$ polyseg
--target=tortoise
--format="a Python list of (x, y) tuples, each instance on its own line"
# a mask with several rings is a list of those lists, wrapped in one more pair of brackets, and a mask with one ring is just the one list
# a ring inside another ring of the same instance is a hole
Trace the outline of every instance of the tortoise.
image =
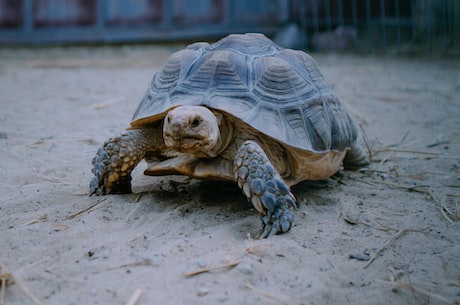
[(129, 129), (105, 142), (92, 161), (94, 176), (91, 180), (89, 194), (131, 193), (131, 172), (143, 158), (147, 161), (148, 167), (143, 174), (156, 176), (167, 175), (184, 175), (200, 179), (235, 181), (256, 210), (262, 214), (263, 227), (261, 238), (289, 231), (293, 221), (292, 208), (296, 208), (296, 200), (289, 187), (305, 180), (325, 179), (335, 174), (341, 167), (352, 169), (367, 165), (367, 158), (357, 143), (357, 128), (331, 88), (324, 79), (314, 60), (303, 51), (281, 48), (262, 34), (251, 33), (247, 34), (232, 34), (212, 44), (203, 42), (195, 43), (171, 55), (162, 69), (154, 75), (145, 95), (134, 114)]

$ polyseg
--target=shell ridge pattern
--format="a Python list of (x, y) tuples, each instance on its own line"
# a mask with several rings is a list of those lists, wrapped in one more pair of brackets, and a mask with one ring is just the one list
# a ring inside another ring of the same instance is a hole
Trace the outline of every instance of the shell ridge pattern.
[(199, 66), (200, 61), (203, 57), (204, 53), (208, 52), (209, 48), (203, 49), (190, 48), (190, 49), (195, 51), (195, 54), (197, 54), (193, 60), (194, 61), (188, 62), (182, 58), (182, 60), (180, 70), (181, 68), (181, 72), (180, 79), (182, 80), (187, 79), (197, 66)]
[[(348, 114), (344, 112), (335, 95), (324, 79), (314, 60), (307, 54), (303, 52), (285, 49), (277, 55), (289, 62), (294, 70), (298, 72), (303, 78), (307, 82), (318, 92), (318, 99), (322, 101), (322, 107), (318, 107), (318, 109), (312, 110), (308, 108), (304, 109), (305, 113), (313, 115), (308, 115), (308, 121), (306, 121), (306, 126), (309, 125), (316, 130), (315, 135), (311, 132), (309, 133), (312, 138), (319, 137), (324, 145), (314, 145), (319, 149), (336, 149), (340, 150), (349, 146), (356, 138), (356, 129)], [(312, 139), (312, 143), (320, 143)]]
[(318, 95), (316, 88), (304, 80), (298, 72), (294, 70), (290, 64), (286, 61), (275, 57), (265, 57), (255, 61), (259, 63), (259, 68), (257, 80), (253, 90), (254, 94), (260, 97), (263, 101), (276, 104), (279, 104), (280, 99), (286, 104), (308, 100), (312, 99), (316, 95)]
[(330, 122), (327, 115), (327, 110), (324, 106), (323, 100), (319, 99), (319, 100), (311, 102), (305, 105), (302, 105), (302, 112), (306, 120), (305, 122), (306, 130), (314, 149), (318, 151), (322, 151), (330, 149), (331, 147)]
[(343, 149), (349, 146), (352, 142), (356, 140), (358, 132), (356, 127), (349, 115), (344, 110), (342, 106), (335, 100), (330, 106), (330, 111), (334, 119), (331, 122), (332, 144), (333, 147), (339, 149)]
[(350, 118), (325, 80), (313, 59), (307, 53), (281, 48), (261, 34), (246, 34), (244, 35), (230, 35), (214, 44), (204, 43), (195, 43), (173, 54), (160, 72), (155, 74), (152, 83), (134, 115), (132, 125), (137, 126), (161, 119), (168, 109), (180, 105), (204, 105), (227, 113), (251, 126), (257, 131), (293, 147), (319, 152), (334, 149), (344, 149), (356, 139), (357, 130)]
[(273, 55), (282, 48), (278, 46), (269, 39), (262, 34), (250, 33), (245, 35), (230, 35), (214, 44), (215, 49), (220, 50), (224, 49), (233, 51), (240, 54), (255, 56), (266, 56)]
[(238, 102), (233, 102), (234, 106), (228, 105), (232, 98), (236, 98), (241, 97), (246, 99), (249, 95), (249, 90), (247, 85), (248, 73), (248, 69), (245, 64), (246, 56), (237, 53), (231, 50), (220, 50), (212, 47), (208, 52), (203, 54), (201, 60), (198, 60), (190, 70), (186, 79), (180, 86), (182, 91), (190, 94), (197, 93), (203, 94), (203, 99), (199, 104), (224, 110), (227, 108), (238, 108)]
[(136, 120), (146, 118), (160, 113), (170, 108), (171, 97), (180, 85), (181, 81), (184, 77), (183, 73), (189, 70), (192, 65), (200, 58), (202, 51), (193, 49), (188, 48), (178, 51), (172, 54), (160, 71), (155, 73), (144, 97), (134, 114), (132, 120)]
[(184, 82), (183, 86), (192, 90), (196, 90), (219, 91), (228, 92), (244, 90), (247, 91), (247, 87), (245, 81), (245, 68), (237, 64), (238, 60), (232, 52), (215, 50), (215, 51), (205, 55), (203, 59), (196, 63), (195, 67), (189, 72), (188, 76)]

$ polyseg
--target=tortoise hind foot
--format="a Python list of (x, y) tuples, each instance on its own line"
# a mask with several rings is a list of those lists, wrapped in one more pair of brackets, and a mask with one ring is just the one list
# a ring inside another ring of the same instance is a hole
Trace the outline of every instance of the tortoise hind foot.
[(277, 234), (289, 231), (292, 225), (293, 216), (288, 206), (296, 207), (295, 198), (260, 146), (256, 142), (248, 140), (243, 143), (237, 152), (234, 163), (234, 167), (235, 177), (240, 187), (248, 199), (253, 205), (255, 209), (264, 215), (262, 218), (263, 224), (263, 230), (259, 238), (265, 238)]
[(139, 145), (143, 142), (138, 140), (139, 137), (135, 131), (129, 131), (106, 141), (102, 147), (100, 147), (92, 161), (93, 166), (92, 171), (94, 175), (90, 183), (89, 190), (89, 195), (99, 195), (112, 194), (131, 193), (131, 178), (130, 173), (143, 157), (144, 153), (143, 145)]
[(344, 168), (347, 170), (351, 170), (354, 171), (359, 170), (359, 169), (370, 165), (369, 159), (368, 156), (363, 150), (360, 146), (355, 143), (351, 146), (350, 150), (348, 150), (343, 161)]

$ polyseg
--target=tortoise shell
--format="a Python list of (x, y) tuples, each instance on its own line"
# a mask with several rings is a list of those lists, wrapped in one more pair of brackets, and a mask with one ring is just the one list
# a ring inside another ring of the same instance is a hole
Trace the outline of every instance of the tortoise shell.
[(169, 109), (182, 105), (200, 105), (225, 112), (243, 121), (262, 133), (280, 142), (299, 149), (314, 152), (326, 152), (332, 150), (343, 151), (355, 142), (357, 135), (356, 127), (331, 88), (325, 81), (314, 60), (304, 52), (282, 48), (260, 33), (239, 35), (228, 36), (213, 44), (203, 43), (194, 43), (170, 56), (162, 70), (155, 74), (143, 99), (134, 114), (131, 124), (132, 128), (142, 128), (163, 119)]

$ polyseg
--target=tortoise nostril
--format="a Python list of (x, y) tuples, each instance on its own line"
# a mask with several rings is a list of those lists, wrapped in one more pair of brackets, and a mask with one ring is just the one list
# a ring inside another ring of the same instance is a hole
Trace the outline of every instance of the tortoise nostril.
[(191, 126), (195, 128), (196, 127), (197, 127), (201, 124), (202, 120), (203, 119), (199, 116), (198, 116), (194, 118), (191, 124)]

